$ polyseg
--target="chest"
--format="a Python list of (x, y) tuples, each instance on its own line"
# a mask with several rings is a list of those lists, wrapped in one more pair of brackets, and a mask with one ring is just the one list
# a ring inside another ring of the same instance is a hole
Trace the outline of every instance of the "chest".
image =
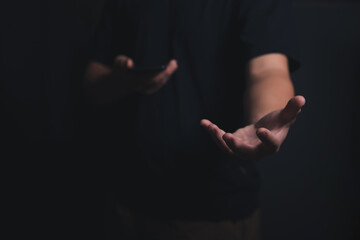
[(138, 32), (142, 32), (162, 34), (176, 33), (181, 34), (199, 35), (203, 36), (218, 35), (224, 32), (232, 24), (232, 20), (236, 12), (235, 8), (236, 4), (236, 0), (121, 0), (120, 3), (121, 13), (123, 17), (124, 24), (133, 29), (137, 29)]

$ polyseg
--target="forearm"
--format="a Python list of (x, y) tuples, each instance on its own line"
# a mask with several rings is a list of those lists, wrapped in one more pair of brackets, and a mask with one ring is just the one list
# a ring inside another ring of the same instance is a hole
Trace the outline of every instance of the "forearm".
[(247, 89), (245, 95), (245, 109), (247, 118), (250, 123), (254, 123), (265, 115), (273, 111), (284, 108), (287, 103), (294, 95), (294, 88), (288, 72), (279, 70), (275, 70), (266, 72), (259, 74), (250, 74), (248, 77), (248, 84)]

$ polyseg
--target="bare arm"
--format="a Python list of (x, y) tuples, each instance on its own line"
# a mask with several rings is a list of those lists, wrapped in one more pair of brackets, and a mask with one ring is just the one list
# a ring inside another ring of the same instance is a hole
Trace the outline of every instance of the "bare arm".
[(254, 123), (267, 114), (273, 111), (284, 108), (287, 103), (294, 95), (294, 88), (290, 76), (287, 57), (281, 54), (268, 54), (252, 59), (247, 66), (247, 88), (244, 101), (245, 105), (246, 115), (249, 123)]
[(258, 160), (268, 155), (278, 152), (289, 131), (290, 127), (294, 122), (302, 107), (305, 103), (304, 97), (300, 96), (294, 96), (294, 88), (290, 78), (287, 59), (284, 55), (278, 54), (268, 54), (253, 59), (248, 63), (247, 70), (247, 86), (244, 103), (249, 124), (239, 129), (232, 133), (227, 133), (207, 119), (202, 119), (201, 124), (209, 133), (220, 149), (229, 154), (237, 156), (243, 159)]

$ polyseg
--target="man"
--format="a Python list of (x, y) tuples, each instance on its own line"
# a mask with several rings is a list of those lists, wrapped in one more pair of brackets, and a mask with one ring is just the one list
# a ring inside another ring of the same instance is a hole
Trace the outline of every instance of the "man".
[[(102, 111), (98, 118), (99, 133), (95, 139), (106, 159), (110, 159), (111, 178), (121, 223), (122, 235), (131, 239), (257, 239), (258, 197), (260, 181), (254, 162), (278, 151), (305, 100), (302, 96), (294, 96), (294, 89), (289, 73), (299, 67), (293, 47), (294, 38), (290, 2), (283, 0), (227, 0), (171, 1), (119, 0), (109, 2), (104, 12), (104, 17), (97, 36), (93, 54), (85, 76), (84, 86), (90, 101)], [(156, 73), (140, 74), (129, 70), (133, 68), (150, 68), (166, 64), (165, 70)]]

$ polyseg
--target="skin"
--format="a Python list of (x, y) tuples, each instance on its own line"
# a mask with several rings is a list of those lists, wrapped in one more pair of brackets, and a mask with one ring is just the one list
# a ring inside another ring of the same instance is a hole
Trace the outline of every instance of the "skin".
[(159, 73), (140, 76), (129, 71), (126, 70), (135, 66), (134, 62), (131, 58), (121, 55), (115, 58), (112, 69), (100, 63), (92, 61), (89, 64), (85, 73), (84, 82), (85, 93), (88, 97), (89, 101), (96, 105), (101, 105), (111, 103), (131, 94), (136, 93), (149, 95), (154, 93), (164, 86), (178, 68), (177, 61), (175, 60), (170, 60), (165, 69)]
[[(290, 76), (287, 57), (282, 54), (273, 53), (260, 56), (253, 59), (247, 64), (247, 84), (244, 102), (248, 121), (248, 125), (241, 128), (232, 133), (226, 132), (208, 119), (202, 119), (200, 123), (221, 150), (228, 154), (237, 156), (242, 159), (257, 160), (278, 152), (298, 114), (305, 103), (305, 98), (302, 96), (294, 96), (294, 88)], [(176, 60), (170, 60), (165, 70), (157, 74), (149, 75), (140, 77), (126, 70), (135, 66), (133, 60), (125, 56), (121, 55), (116, 58), (112, 68), (106, 66), (96, 62), (90, 62), (84, 78), (85, 91), (88, 96), (90, 101), (98, 105), (110, 103), (130, 94), (134, 93), (147, 94), (153, 94), (164, 86), (178, 68)]]
[(268, 54), (252, 59), (247, 66), (247, 88), (244, 101), (249, 124), (239, 129), (232, 133), (226, 132), (210, 121), (206, 119), (202, 119), (200, 123), (210, 135), (220, 149), (229, 154), (237, 156), (242, 159), (255, 160), (259, 160), (267, 156), (278, 152), (288, 133), (291, 126), (295, 121), (305, 102), (304, 96), (294, 96), (294, 88), (289, 74), (287, 58), (281, 54)]

